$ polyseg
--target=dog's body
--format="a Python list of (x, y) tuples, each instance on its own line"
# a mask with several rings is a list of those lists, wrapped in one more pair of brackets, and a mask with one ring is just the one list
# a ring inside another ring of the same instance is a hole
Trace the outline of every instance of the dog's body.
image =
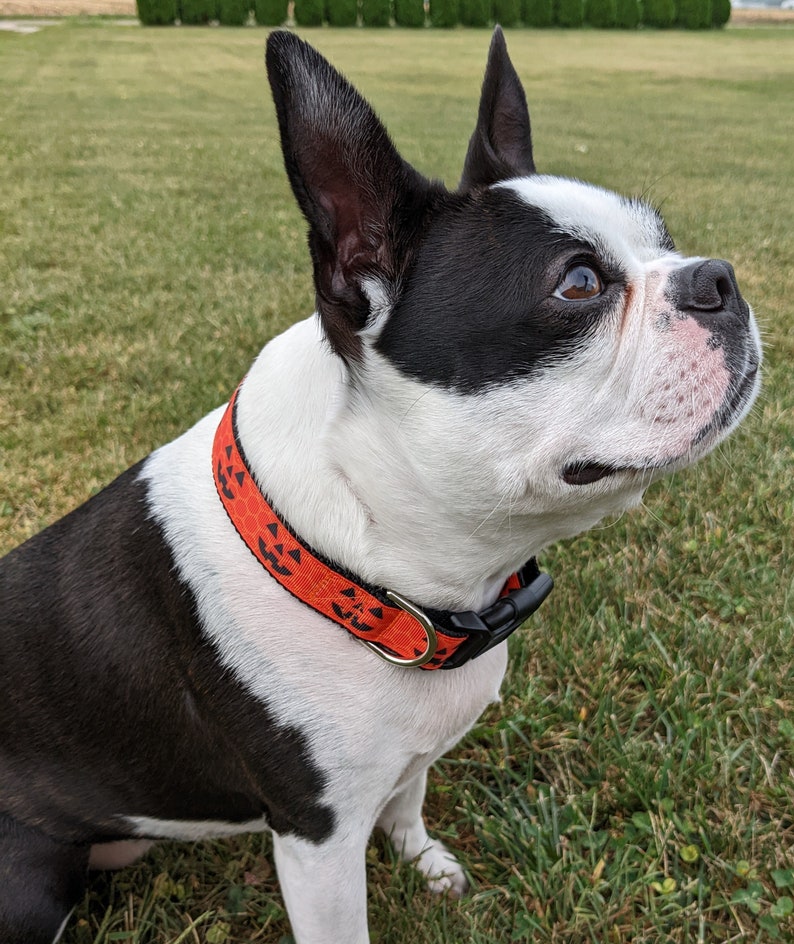
[[(705, 454), (742, 419), (757, 389), (760, 351), (756, 326), (726, 262), (681, 259), (655, 210), (578, 182), (534, 175), (524, 94), (496, 31), (477, 124), (457, 193), (426, 181), (401, 160), (367, 105), (316, 53), (286, 32), (270, 37), (268, 60), (288, 173), (309, 225), (319, 312), (269, 343), (239, 389), (235, 427), (254, 478), (301, 541), (362, 581), (396, 591), (419, 607), (479, 611), (495, 602), (510, 574), (546, 545), (637, 503), (650, 481)], [(442, 845), (427, 836), (421, 815), (427, 767), (463, 736), (498, 692), (507, 659), (504, 643), (450, 671), (391, 665), (282, 588), (238, 536), (220, 500), (210, 458), (222, 408), (130, 470), (89, 502), (6, 557), (0, 565), (0, 939), (6, 944), (50, 944), (82, 891), (88, 865), (121, 867), (157, 838), (195, 838), (272, 828), (279, 877), (298, 944), (367, 942), (364, 846), (376, 824), (427, 875), (432, 888), (460, 893), (467, 887), (462, 869)]]

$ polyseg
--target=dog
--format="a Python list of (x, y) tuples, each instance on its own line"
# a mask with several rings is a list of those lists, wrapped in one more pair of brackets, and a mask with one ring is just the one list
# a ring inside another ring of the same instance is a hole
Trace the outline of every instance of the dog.
[(453, 854), (425, 831), (422, 809), (428, 767), (463, 736), (498, 693), (507, 658), (507, 636), (544, 600), (552, 585), (534, 561), (544, 547), (637, 504), (649, 483), (702, 457), (734, 429), (749, 410), (760, 384), (761, 347), (755, 320), (727, 261), (680, 256), (659, 213), (648, 204), (574, 180), (536, 173), (525, 93), (497, 28), (491, 42), (476, 125), (456, 191), (425, 178), (402, 159), (369, 105), (327, 61), (288, 30), (270, 34), (266, 56), (287, 174), (307, 223), (318, 311), (267, 344), (230, 401), (0, 561), (0, 940), (6, 944), (48, 944), (58, 938), (93, 868), (123, 868), (160, 838), (192, 840), (269, 828), (281, 887), (297, 944), (367, 943), (365, 849), (378, 826), (437, 892), (465, 893), (467, 878)]

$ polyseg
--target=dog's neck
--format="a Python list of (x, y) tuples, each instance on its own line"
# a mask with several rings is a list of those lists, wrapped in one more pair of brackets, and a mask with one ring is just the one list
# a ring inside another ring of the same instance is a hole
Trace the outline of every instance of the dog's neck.
[[(491, 497), (509, 488), (496, 481), (498, 465), (472, 449), (472, 424), (485, 422), (482, 403), (410, 382), (373, 353), (361, 370), (378, 371), (378, 381), (356, 382), (326, 342), (316, 317), (296, 325), (267, 345), (248, 375), (240, 393), (237, 416), (240, 438), (254, 476), (277, 510), (303, 540), (331, 560), (367, 581), (400, 592), (420, 605), (451, 609), (480, 609), (494, 601), (508, 576), (547, 544), (593, 523), (588, 517), (571, 528), (571, 514), (528, 513), (508, 500), (498, 503)], [(503, 436), (495, 419), (490, 459)]]

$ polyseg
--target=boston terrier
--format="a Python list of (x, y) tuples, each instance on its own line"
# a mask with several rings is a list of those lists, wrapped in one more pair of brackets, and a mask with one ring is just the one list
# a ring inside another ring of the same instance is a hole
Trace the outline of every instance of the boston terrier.
[(680, 256), (658, 212), (646, 203), (574, 180), (536, 173), (524, 93), (498, 27), (492, 39), (477, 120), (457, 190), (426, 179), (401, 158), (369, 105), (317, 52), (286, 30), (270, 35), (266, 57), (289, 181), (308, 224), (318, 311), (268, 343), (229, 402), (0, 561), (0, 940), (5, 944), (52, 944), (83, 894), (89, 868), (124, 867), (160, 838), (190, 840), (271, 829), (280, 884), (297, 944), (367, 943), (365, 849), (375, 826), (425, 875), (432, 891), (463, 894), (467, 880), (455, 857), (426, 831), (421, 814), (428, 767), (463, 736), (498, 693), (507, 658), (506, 638), (552, 588), (533, 558), (544, 547), (637, 504), (649, 483), (704, 456), (741, 422), (757, 393), (761, 355), (757, 326), (727, 261)]

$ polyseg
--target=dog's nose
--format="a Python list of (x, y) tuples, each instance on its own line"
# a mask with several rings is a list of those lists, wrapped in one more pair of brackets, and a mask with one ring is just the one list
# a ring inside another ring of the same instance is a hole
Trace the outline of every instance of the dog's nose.
[(692, 263), (676, 272), (677, 303), (681, 309), (696, 312), (715, 312), (725, 311), (739, 315), (749, 321), (749, 310), (741, 295), (732, 266), (726, 260), (711, 259)]

